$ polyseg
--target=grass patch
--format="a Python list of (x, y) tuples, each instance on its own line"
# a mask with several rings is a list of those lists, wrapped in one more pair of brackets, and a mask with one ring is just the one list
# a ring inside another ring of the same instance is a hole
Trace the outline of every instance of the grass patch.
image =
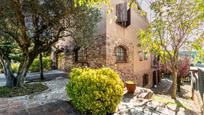
[(167, 105), (178, 106), (176, 107), (187, 109), (191, 109), (191, 107), (185, 104), (178, 101), (176, 101), (173, 99), (166, 98), (155, 95), (152, 97), (153, 100), (158, 102), (163, 103)]
[(37, 92), (41, 92), (47, 89), (48, 89), (48, 87), (40, 83), (36, 83), (32, 84), (25, 84), (24, 87), (9, 88), (5, 87), (0, 87), (0, 98), (14, 97), (19, 96), (29, 95)]

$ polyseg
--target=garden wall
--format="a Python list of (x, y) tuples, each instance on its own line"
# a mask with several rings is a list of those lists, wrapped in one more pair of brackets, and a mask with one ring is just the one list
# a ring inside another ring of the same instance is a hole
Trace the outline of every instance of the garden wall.
[(199, 108), (202, 112), (204, 115), (204, 68), (199, 68), (197, 72), (198, 73), (192, 72), (191, 73), (191, 80), (192, 92), (192, 96), (194, 101)]

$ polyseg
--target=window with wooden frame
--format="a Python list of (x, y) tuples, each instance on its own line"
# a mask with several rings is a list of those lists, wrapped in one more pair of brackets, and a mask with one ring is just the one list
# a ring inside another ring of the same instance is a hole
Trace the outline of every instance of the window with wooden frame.
[(115, 52), (116, 58), (116, 62), (119, 63), (123, 63), (127, 62), (127, 50), (122, 46), (118, 46), (117, 48), (116, 46)]

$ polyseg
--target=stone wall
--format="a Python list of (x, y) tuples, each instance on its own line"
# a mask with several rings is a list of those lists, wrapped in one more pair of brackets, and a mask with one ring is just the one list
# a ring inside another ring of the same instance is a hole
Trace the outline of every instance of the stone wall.
[[(98, 68), (103, 66), (112, 68), (113, 69), (120, 74), (121, 77), (124, 82), (130, 80), (132, 80), (136, 82), (138, 87), (139, 86), (143, 86), (143, 78), (144, 74), (148, 74), (148, 85), (144, 86), (150, 88), (152, 85), (152, 77), (151, 60), (151, 56), (149, 56), (147, 60), (140, 61), (137, 53), (138, 47), (133, 43), (124, 40), (105, 37), (106, 36), (102, 35), (96, 38), (93, 42), (90, 47), (86, 49), (86, 64), (84, 61), (84, 66), (82, 62), (75, 62), (75, 55), (73, 51), (73, 48), (68, 49), (64, 51), (64, 58), (60, 57), (59, 62), (59, 68), (66, 71), (70, 71), (73, 67), (78, 67), (87, 66), (93, 68)], [(127, 51), (127, 62), (123, 63), (116, 63), (115, 47), (120, 46), (118, 45), (123, 45)]]
[[(148, 85), (144, 86), (149, 88), (152, 87), (152, 76), (151, 59), (151, 55), (150, 57), (149, 55), (147, 60), (140, 61), (139, 59), (138, 50), (137, 44), (136, 46), (133, 42), (120, 38), (107, 38), (106, 53), (107, 51), (106, 66), (110, 67), (116, 71), (120, 74), (123, 81), (127, 81), (130, 80), (134, 81), (137, 85), (138, 86), (143, 86), (143, 78), (144, 74), (148, 74)], [(119, 46), (124, 46), (122, 47), (126, 48), (127, 54), (127, 62), (123, 63), (117, 63), (116, 61), (116, 57), (114, 49)]]
[(82, 51), (79, 52), (78, 55), (82, 55), (87, 59), (83, 60), (79, 60), (77, 61), (76, 62), (75, 57), (74, 49), (65, 49), (64, 54), (64, 58), (60, 60), (59, 65), (60, 69), (67, 71), (69, 71), (74, 67), (80, 67), (85, 66), (93, 68), (98, 68), (103, 66), (104, 65), (105, 67), (106, 53), (106, 49), (105, 35), (99, 35), (101, 36), (96, 36), (94, 40), (90, 43), (90, 47), (87, 48)]
[(197, 108), (198, 106), (200, 111), (201, 109), (201, 111), (204, 115), (204, 96), (203, 89), (204, 91), (203, 87), (204, 79), (203, 80), (204, 76), (204, 68), (198, 68), (198, 72), (197, 70), (195, 71), (194, 69), (194, 74), (192, 70), (191, 71), (191, 81), (192, 93), (192, 97), (194, 101), (197, 106)]

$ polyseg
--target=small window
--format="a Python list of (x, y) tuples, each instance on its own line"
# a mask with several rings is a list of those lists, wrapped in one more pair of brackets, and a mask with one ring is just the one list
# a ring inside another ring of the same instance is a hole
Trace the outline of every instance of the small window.
[(127, 62), (127, 53), (125, 48), (121, 46), (120, 46), (116, 48), (116, 62), (120, 62), (118, 63), (123, 62)]

